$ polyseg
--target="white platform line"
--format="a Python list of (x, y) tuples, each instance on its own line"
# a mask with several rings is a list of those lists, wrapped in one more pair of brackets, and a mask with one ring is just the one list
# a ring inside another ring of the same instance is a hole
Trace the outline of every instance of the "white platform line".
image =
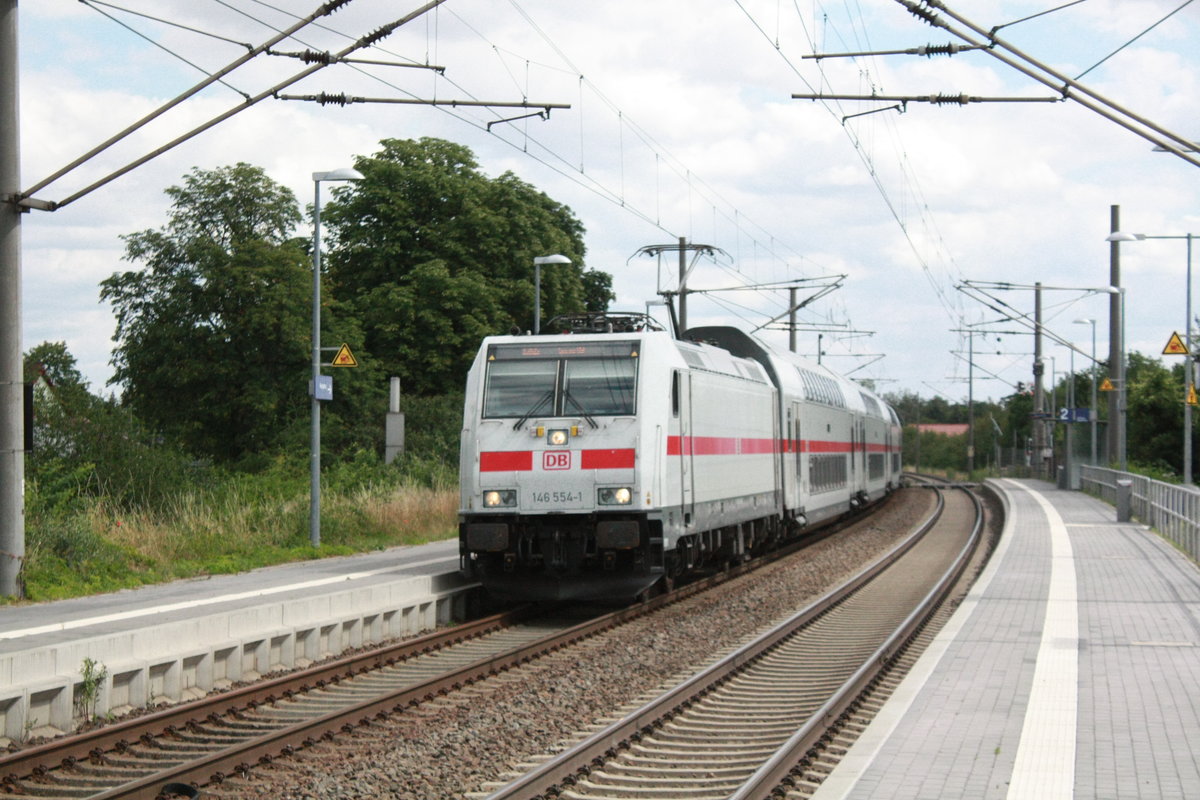
[(1079, 631), (1076, 567), (1067, 529), (1057, 511), (1039, 492), (1030, 491), (1031, 495), (1041, 506), (1048, 519), (1051, 544), (1051, 572), (1044, 625), (1028, 704), (1007, 796), (1010, 800), (1072, 798), (1074, 790), (1077, 723)]
[(0, 640), (21, 638), (27, 636), (58, 632), (116, 621), (215, 604), (282, 593), (371, 577), (378, 575), (457, 559), (453, 556), (425, 560), (373, 570), (348, 573), (341, 575), (266, 588), (139, 609), (21, 629), (0, 632)]

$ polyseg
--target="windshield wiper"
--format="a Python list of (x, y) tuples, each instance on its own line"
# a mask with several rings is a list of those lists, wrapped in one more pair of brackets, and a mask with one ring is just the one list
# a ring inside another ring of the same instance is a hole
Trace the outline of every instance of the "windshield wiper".
[(565, 388), (563, 390), (564, 398), (575, 406), (580, 412), (583, 417), (593, 429), (598, 428), (598, 424), (588, 413), (582, 404), (572, 395), (570, 391)]
[(517, 420), (513, 427), (514, 430), (520, 430), (526, 421), (540, 410), (548, 401), (552, 399), (554, 392), (552, 388), (546, 392), (537, 402), (534, 406), (529, 409), (526, 413)]

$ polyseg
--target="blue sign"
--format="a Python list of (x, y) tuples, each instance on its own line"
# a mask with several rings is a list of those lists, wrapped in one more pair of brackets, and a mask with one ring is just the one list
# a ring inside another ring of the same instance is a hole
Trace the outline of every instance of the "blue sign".
[(331, 376), (319, 375), (316, 379), (316, 383), (313, 395), (317, 400), (324, 401), (331, 401), (333, 398), (333, 379)]
[(1087, 408), (1059, 408), (1058, 421), (1063, 422), (1089, 422), (1091, 418), (1091, 409)]

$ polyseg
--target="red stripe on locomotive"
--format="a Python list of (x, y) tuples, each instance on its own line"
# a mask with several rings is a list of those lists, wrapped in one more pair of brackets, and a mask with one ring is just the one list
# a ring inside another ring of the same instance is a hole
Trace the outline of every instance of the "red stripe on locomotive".
[(508, 471), (528, 471), (532, 469), (533, 457), (532, 451), (492, 451), (480, 453), (480, 472)]
[(626, 449), (605, 449), (583, 450), (581, 454), (580, 465), (582, 469), (632, 469), (635, 465), (636, 451), (631, 448)]

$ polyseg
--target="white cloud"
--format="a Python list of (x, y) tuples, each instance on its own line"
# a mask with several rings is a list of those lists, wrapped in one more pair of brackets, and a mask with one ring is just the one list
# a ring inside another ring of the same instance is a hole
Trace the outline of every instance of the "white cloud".
[[(1153, 233), (1200, 233), (1200, 184), (1192, 167), (1073, 103), (938, 107), (910, 102), (906, 108), (842, 120), (874, 106), (846, 101), (826, 106), (789, 97), (808, 90), (905, 94), (1044, 95), (1052, 93), (986, 55), (805, 60), (810, 35), (824, 52), (888, 49), (951, 41), (893, 4), (871, 5), (849, 20), (844, 7), (821, 8), (802, 24), (793, 7), (747, 0), (759, 30), (735, 4), (629, 3), (521, 3), (537, 30), (511, 5), (475, 1), (450, 4), (383, 41), (386, 52), (447, 66), (446, 79), (418, 70), (363, 68), (381, 81), (340, 66), (306, 79), (288, 92), (346, 91), (367, 96), (416, 96), (571, 103), (546, 120), (518, 121), (483, 131), (486, 120), (523, 113), (396, 106), (324, 107), (269, 99), (54, 214), (33, 213), (25, 218), (25, 346), (64, 338), (95, 387), (104, 385), (113, 318), (97, 301), (97, 281), (122, 268), (120, 235), (164, 224), (169, 201), (162, 192), (192, 168), (254, 162), (310, 204), (312, 174), (375, 151), (382, 137), (440, 136), (470, 146), (489, 175), (509, 169), (573, 209), (587, 227), (588, 264), (613, 273), (620, 307), (641, 309), (656, 289), (654, 260), (630, 257), (641, 246), (687, 236), (733, 254), (748, 282), (846, 272), (846, 286), (805, 311), (805, 319), (844, 320), (875, 335), (867, 339), (823, 337), (828, 351), (884, 352), (888, 356), (855, 375), (884, 379), (883, 388), (965, 395), (965, 365), (949, 353), (961, 345), (946, 305), (961, 309), (971, 322), (996, 316), (953, 288), (961, 279), (1090, 286), (1108, 283), (1108, 206), (1122, 205), (1122, 227)], [(71, 0), (23, 5), (23, 170), (27, 184), (58, 168), (196, 80), (194, 71)], [(1195, 126), (1197, 16), (1185, 13), (1172, 18), (1087, 77), (1098, 90), (1170, 126)], [(1091, 66), (1173, 7), (1158, 1), (1087, 4), (1003, 29), (1001, 36), (1072, 75)], [(1124, 247), (1130, 342), (1157, 346), (1182, 322), (1183, 244), (1175, 241)], [(56, 200), (240, 101), (232, 90), (215, 86), (39, 196)], [(268, 29), (212, 4), (133, 3), (252, 44), (266, 39)], [(132, 23), (210, 70), (239, 55), (238, 46), (143, 22)], [(326, 24), (358, 36), (408, 9), (380, 0), (355, 0)], [(228, 80), (241, 91), (259, 92), (299, 68), (298, 61), (260, 59)], [(1106, 299), (1091, 297), (1058, 314), (1056, 332), (1082, 340), (1089, 333), (1070, 319), (1097, 316), (1102, 350), (1107, 321)], [(989, 27), (1043, 10), (1029, 3), (992, 1), (963, 7), (973, 20)], [(1032, 356), (989, 355), (979, 361), (1011, 383), (1030, 378)], [(721, 300), (696, 296), (688, 309), (693, 323), (732, 317)], [(736, 302), (774, 316), (786, 299), (738, 293)], [(724, 285), (738, 274), (703, 265), (695, 285)], [(348, 40), (306, 28), (304, 44), (336, 50)], [(1012, 306), (1032, 312), (1031, 291), (1008, 294)], [(285, 0), (283, 7), (308, 14), (316, 0)], [(1005, 349), (1033, 351), (1027, 337), (1009, 336)], [(990, 380), (975, 395), (1004, 394), (1006, 385)], [(805, 333), (800, 348), (815, 354), (817, 335)], [(766, 319), (737, 308), (751, 328)], [(839, 369), (862, 362), (838, 356)]]

